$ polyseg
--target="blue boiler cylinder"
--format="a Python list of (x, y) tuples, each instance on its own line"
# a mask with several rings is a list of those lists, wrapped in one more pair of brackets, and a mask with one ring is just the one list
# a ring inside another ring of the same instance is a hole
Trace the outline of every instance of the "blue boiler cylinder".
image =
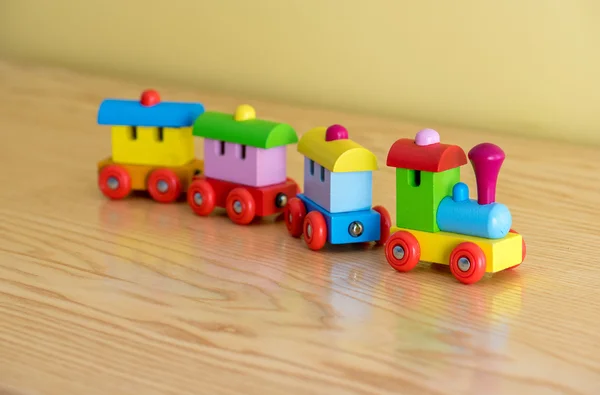
[(468, 187), (465, 183), (459, 182), (453, 186), (452, 197), (445, 197), (441, 202), (437, 211), (437, 222), (441, 231), (467, 235), (491, 239), (499, 239), (505, 237), (508, 233), (512, 226), (512, 216), (510, 211), (507, 206), (496, 202), (488, 204), (481, 205), (475, 200), (469, 198), (469, 191)]

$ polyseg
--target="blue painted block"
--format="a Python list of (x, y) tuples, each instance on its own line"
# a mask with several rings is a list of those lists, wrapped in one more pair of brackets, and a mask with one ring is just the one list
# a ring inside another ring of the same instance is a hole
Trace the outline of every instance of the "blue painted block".
[(476, 200), (469, 199), (469, 190), (466, 184), (460, 182), (454, 185), (452, 197), (445, 197), (441, 202), (437, 211), (437, 224), (441, 231), (449, 232), (491, 239), (499, 239), (505, 237), (512, 226), (512, 216), (510, 211), (505, 205), (498, 203), (494, 203), (483, 205), (478, 204)]
[[(377, 211), (370, 209), (339, 213), (332, 213), (327, 210), (309, 198), (304, 194), (300, 194), (296, 196), (305, 204), (307, 213), (313, 211), (317, 211), (324, 215), (327, 226), (327, 241), (331, 244), (347, 244), (377, 241), (381, 238), (380, 229), (380, 215)], [(355, 221), (361, 222), (363, 229), (363, 233), (357, 237), (352, 236), (349, 232), (350, 226)]]
[(371, 208), (372, 204), (372, 171), (358, 172), (331, 172), (318, 164), (305, 157), (304, 164), (304, 194), (331, 213), (353, 212), (359, 210), (367, 210)]
[(97, 123), (101, 125), (122, 126), (159, 127), (179, 128), (180, 127), (190, 127), (199, 116), (204, 113), (204, 107), (201, 103), (168, 102), (161, 102), (153, 106), (144, 106), (137, 100), (111, 99), (106, 99), (101, 104), (98, 111)]

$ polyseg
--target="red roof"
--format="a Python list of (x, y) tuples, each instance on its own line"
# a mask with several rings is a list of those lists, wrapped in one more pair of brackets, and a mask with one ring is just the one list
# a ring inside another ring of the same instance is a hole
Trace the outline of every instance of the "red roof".
[(387, 160), (387, 166), (393, 167), (431, 172), (440, 172), (459, 167), (463, 165), (467, 164), (467, 158), (465, 153), (460, 146), (437, 143), (425, 146), (418, 146), (413, 139), (402, 138), (396, 141), (391, 147), (388, 153)]

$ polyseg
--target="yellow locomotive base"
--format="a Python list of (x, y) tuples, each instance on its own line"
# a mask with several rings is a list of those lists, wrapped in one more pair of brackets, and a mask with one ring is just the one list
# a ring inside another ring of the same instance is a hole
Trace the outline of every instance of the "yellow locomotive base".
[(454, 248), (464, 242), (471, 242), (479, 246), (485, 255), (486, 261), (486, 273), (496, 273), (514, 266), (520, 264), (522, 260), (522, 246), (523, 240), (521, 235), (516, 233), (510, 233), (502, 239), (489, 239), (458, 234), (440, 231), (435, 233), (395, 227), (391, 227), (391, 235), (398, 231), (406, 231), (412, 234), (416, 238), (419, 243), (421, 252), (420, 261), (448, 265), (450, 261), (450, 256)]
[(204, 161), (200, 159), (194, 159), (180, 166), (168, 166), (144, 165), (126, 164), (115, 162), (111, 156), (97, 163), (98, 172), (107, 165), (118, 165), (127, 171), (131, 178), (131, 189), (139, 191), (147, 191), (147, 180), (152, 171), (159, 169), (170, 169), (177, 175), (181, 182), (182, 190), (186, 191), (194, 176), (204, 172)]

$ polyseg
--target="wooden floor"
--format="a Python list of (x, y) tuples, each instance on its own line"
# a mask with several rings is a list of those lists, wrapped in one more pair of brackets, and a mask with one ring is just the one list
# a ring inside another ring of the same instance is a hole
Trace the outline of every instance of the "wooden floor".
[[(0, 182), (0, 394), (102, 395), (205, 394), (261, 395), (266, 394), (436, 394), (441, 395), (600, 394), (600, 150), (431, 125), (420, 125), (251, 101), (260, 117), (290, 122), (301, 134), (314, 126), (344, 123), (351, 136), (378, 154), (382, 170), (374, 176), (374, 204), (384, 204), (394, 217), (394, 171), (385, 166), (385, 154), (395, 138), (410, 137), (423, 126), (437, 128), (445, 142), (460, 144), (465, 149), (488, 140), (502, 146), (508, 156), (500, 176), (498, 200), (511, 207), (515, 227), (529, 243), (527, 261), (514, 272), (500, 273), (473, 286), (460, 285), (449, 272), (421, 264), (413, 273), (397, 273), (386, 263), (382, 249), (335, 248), (313, 254), (300, 240), (289, 237), (283, 223), (268, 222), (250, 227), (235, 226), (221, 214), (204, 219), (193, 215), (186, 204), (160, 205), (141, 197), (118, 202), (107, 201), (96, 188), (96, 162), (110, 154), (110, 130), (96, 125), (96, 111), (103, 97), (136, 98), (146, 86), (0, 63), (0, 123), (2, 130)], [(211, 109), (229, 111), (247, 100), (157, 86), (164, 100), (199, 100)], [(301, 158), (293, 147), (289, 148), (289, 175), (302, 182)], [(470, 166), (463, 169), (463, 177), (473, 189), (474, 179)]]

